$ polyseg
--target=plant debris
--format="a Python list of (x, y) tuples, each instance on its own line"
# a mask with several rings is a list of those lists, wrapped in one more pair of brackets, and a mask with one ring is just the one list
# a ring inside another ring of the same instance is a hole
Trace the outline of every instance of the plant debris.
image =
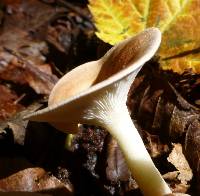
[(4, 85), (0, 85), (0, 121), (4, 120), (11, 117), (13, 115), (20, 111), (25, 107), (18, 102), (20, 101), (20, 97), (16, 96), (18, 95), (8, 87)]
[[(99, 127), (81, 125), (79, 133), (73, 137), (70, 149), (65, 149), (65, 143), (66, 135), (56, 130), (52, 127), (44, 123), (29, 122), (23, 120), (23, 116), (40, 108), (46, 106), (49, 93), (58, 79), (65, 73), (81, 63), (97, 59), (97, 55), (101, 56), (110, 46), (104, 44), (94, 36), (95, 30), (90, 14), (87, 8), (87, 1), (76, 0), (72, 2), (63, 0), (1, 0), (0, 5), (0, 121), (0, 144), (1, 148), (0, 159), (0, 195), (11, 196), (18, 195), (22, 196), (59, 195), (121, 195), (126, 196), (130, 195), (141, 196), (137, 183), (131, 176), (119, 147), (115, 140), (104, 130)], [(162, 29), (171, 21), (171, 16), (177, 13), (174, 22), (168, 24), (169, 29), (163, 30), (163, 40), (161, 48), (157, 55), (162, 58), (147, 63), (141, 71), (132, 86), (127, 103), (131, 115), (155, 164), (173, 191), (173, 195), (198, 195), (200, 191), (200, 163), (199, 158), (200, 148), (199, 133), (200, 135), (199, 84), (200, 79), (199, 70), (199, 50), (198, 25), (200, 4), (198, 0), (182, 1), (186, 5), (180, 5), (175, 0), (170, 7), (170, 2), (160, 1), (156, 3), (152, 1), (149, 17), (149, 22), (157, 22), (158, 27)], [(145, 25), (145, 17), (133, 20), (137, 14), (133, 12), (134, 7), (129, 6), (130, 1), (125, 1), (120, 4), (110, 4), (110, 9), (98, 18), (95, 17), (96, 24), (102, 39), (115, 42), (138, 32)], [(120, 9), (125, 15), (120, 15), (120, 22), (124, 24), (119, 29), (117, 24), (110, 17), (111, 23), (101, 17), (107, 17), (112, 11), (117, 17)], [(90, 9), (95, 16), (99, 9), (95, 5), (102, 3), (90, 0)], [(165, 71), (157, 69), (161, 63), (163, 68), (173, 69), (173, 71)], [(134, 4), (142, 14), (142, 6), (147, 4)], [(105, 36), (104, 29), (114, 31)], [(167, 7), (173, 8), (172, 15), (169, 14)], [(176, 71), (184, 74), (179, 74), (172, 72)], [(105, 22), (110, 25), (103, 26)], [(185, 71), (188, 67), (193, 69)], [(157, 20), (154, 16), (160, 16)], [(182, 13), (186, 14), (182, 18)]]
[(24, 191), (35, 192), (42, 191), (53, 192), (53, 195), (56, 195), (56, 189), (61, 189), (60, 193), (58, 192), (61, 195), (72, 195), (73, 189), (71, 185), (69, 184), (65, 184), (61, 183), (58, 179), (53, 176), (51, 176), (41, 168), (29, 168), (18, 172), (17, 173), (10, 176), (1, 180), (0, 181), (0, 190), (3, 191)]
[(116, 140), (112, 138), (109, 144), (108, 145), (108, 160), (107, 158), (108, 165), (106, 169), (107, 178), (111, 181), (117, 182), (121, 180), (122, 181), (128, 181), (131, 176), (130, 172), (125, 162), (125, 160), (121, 151), (118, 145)]
[(179, 173), (177, 177), (181, 182), (183, 184), (187, 184), (187, 182), (191, 180), (193, 175), (190, 167), (182, 152), (182, 148), (181, 144), (173, 144), (173, 149), (171, 153), (170, 153), (168, 158), (166, 159), (175, 166)]

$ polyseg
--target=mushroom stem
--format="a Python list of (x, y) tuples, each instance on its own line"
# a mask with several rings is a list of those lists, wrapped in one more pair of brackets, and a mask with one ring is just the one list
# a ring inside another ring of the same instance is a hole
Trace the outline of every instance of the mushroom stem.
[(153, 196), (159, 196), (171, 193), (170, 189), (155, 166), (150, 156), (147, 151), (141, 138), (137, 130), (134, 125), (126, 107), (120, 109), (120, 111), (113, 113), (113, 120), (108, 124), (103, 125), (117, 140), (126, 160), (130, 170), (134, 178), (135, 179), (144, 195)]
[(112, 136), (117, 140), (126, 160), (132, 175), (138, 184), (142, 192), (146, 196), (162, 196), (171, 193), (170, 189), (155, 166), (137, 130), (134, 125), (130, 116), (126, 105), (127, 97), (130, 86), (136, 75), (140, 69), (139, 69), (134, 72), (128, 76), (106, 90), (102, 90), (100, 94), (96, 97), (94, 102), (90, 104), (92, 106), (85, 111), (84, 119), (86, 123), (99, 125), (108, 130)]

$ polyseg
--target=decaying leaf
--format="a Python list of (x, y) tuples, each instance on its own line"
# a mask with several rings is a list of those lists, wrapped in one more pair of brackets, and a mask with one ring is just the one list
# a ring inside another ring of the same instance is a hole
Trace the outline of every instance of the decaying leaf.
[(58, 179), (53, 176), (50, 176), (44, 169), (40, 168), (30, 168), (23, 170), (16, 173), (6, 178), (0, 180), (0, 190), (3, 191), (26, 191), (30, 192), (47, 191), (51, 192), (56, 191), (56, 189), (61, 190), (62, 188), (62, 194), (68, 195), (72, 195), (73, 189), (71, 185), (72, 184), (64, 184), (58, 180)]
[[(183, 152), (186, 157), (189, 164), (193, 172), (195, 183), (197, 187), (198, 191), (200, 190), (199, 184), (200, 180), (199, 161), (199, 141), (200, 113), (199, 109), (188, 103), (175, 89), (172, 84), (169, 83), (163, 72), (156, 71), (156, 69), (152, 69), (149, 67), (147, 67), (142, 70), (139, 77), (135, 81), (130, 92), (130, 98), (128, 104), (131, 109), (133, 118), (137, 120), (137, 122), (143, 129), (147, 130), (151, 133), (158, 135), (162, 142), (169, 144), (173, 141), (174, 142), (182, 142), (183, 148)], [(188, 184), (185, 185), (175, 180), (178, 178), (179, 172), (169, 172), (165, 177), (168, 181), (172, 182), (174, 189), (178, 192), (185, 192), (189, 188)], [(185, 75), (183, 78), (183, 84), (185, 86), (185, 81), (188, 81), (187, 77), (191, 76), (190, 74), (186, 77)], [(183, 87), (183, 89), (188, 88), (188, 87)], [(179, 85), (182, 85), (180, 82)], [(179, 79), (181, 80), (181, 76)]]
[[(82, 49), (76, 44), (80, 44), (80, 42), (79, 37), (81, 33), (83, 37), (84, 35), (84, 42), (90, 40), (90, 38), (93, 34), (94, 30), (94, 27), (91, 21), (89, 10), (84, 8), (85, 7), (80, 7), (74, 4), (67, 1), (59, 0), (58, 4), (62, 5), (65, 9), (66, 14), (61, 13), (61, 14), (57, 16), (57, 20), (53, 21), (49, 27), (48, 28), (47, 38), (46, 38), (48, 42), (54, 46), (55, 48), (61, 52), (65, 53), (66, 57), (71, 53), (72, 53), (71, 49), (72, 49), (74, 45), (77, 45), (76, 50)], [(70, 59), (66, 58), (67, 64)], [(84, 47), (85, 55), (87, 49), (85, 48)], [(80, 59), (80, 54), (79, 57)]]
[[(169, 1), (161, 0), (130, 0), (118, 1), (110, 0), (112, 1), (104, 0), (101, 1), (89, 0), (89, 8), (93, 15), (97, 29), (97, 36), (104, 41), (111, 44), (115, 44), (127, 37), (132, 36), (149, 27), (158, 27), (161, 31), (163, 35), (162, 38), (162, 43), (158, 55), (160, 58), (160, 63), (163, 69), (171, 69), (176, 72), (180, 73), (187, 69), (191, 68), (194, 72), (198, 72), (197, 68), (200, 64), (199, 56), (200, 57), (199, 51), (196, 51), (200, 46), (200, 30), (199, 26), (200, 22), (200, 0), (167, 0)], [(194, 50), (198, 53), (194, 55), (186, 55)], [(176, 56), (182, 54), (182, 59)]]
[(183, 154), (182, 149), (182, 145), (180, 144), (173, 144), (173, 149), (171, 153), (169, 155), (167, 159), (169, 162), (173, 164), (178, 171), (178, 173), (179, 173), (177, 177), (181, 182), (183, 184), (187, 184), (187, 182), (191, 180), (193, 176), (192, 170), (191, 169), (184, 155)]
[(170, 187), (174, 194), (175, 193), (186, 193), (190, 187), (190, 184), (184, 184), (180, 182), (177, 178), (179, 176), (179, 172), (177, 171), (173, 171), (175, 172), (169, 172), (163, 175), (163, 177), (168, 183)]
[(147, 67), (141, 75), (136, 79), (134, 83), (139, 83), (135, 86), (133, 83), (132, 89), (130, 92), (130, 99), (128, 104), (132, 112), (132, 117), (137, 120), (137, 121), (142, 128), (146, 130), (149, 130), (151, 134), (155, 134), (160, 136), (162, 140), (167, 141), (171, 140), (175, 141), (186, 133), (189, 125), (195, 120), (200, 118), (200, 113), (199, 109), (188, 103), (175, 89), (160, 73)]
[(12, 192), (0, 192), (0, 196), (53, 196), (49, 194), (36, 193), (26, 192), (20, 192), (14, 191)]
[[(57, 77), (48, 72), (49, 68), (48, 65), (36, 66), (34, 65), (30, 62), (23, 59), (20, 59), (20, 57), (16, 57), (12, 55), (9, 54), (5, 55), (5, 53), (2, 54), (1, 62), (3, 62), (0, 66), (1, 67), (0, 72), (0, 79), (7, 81), (11, 81), (15, 83), (22, 84), (27, 84), (31, 87), (39, 94), (49, 94), (50, 92), (57, 80)], [(10, 59), (5, 58), (9, 55)], [(45, 70), (45, 66), (47, 67)]]
[(108, 163), (106, 170), (107, 177), (110, 181), (117, 182), (121, 180), (122, 181), (129, 181), (129, 180), (131, 176), (130, 172), (126, 163), (123, 155), (118, 145), (116, 140), (112, 138), (108, 146), (108, 152), (107, 165)]
[(179, 193), (174, 193), (165, 195), (166, 196), (191, 196), (189, 194)]
[[(24, 143), (26, 131), (28, 120), (23, 120), (23, 117), (31, 112), (33, 112), (40, 108), (41, 106), (41, 104), (37, 103), (35, 103), (26, 108), (22, 108), (21, 106), (20, 111), (15, 111), (15, 113), (14, 114), (9, 111), (9, 117), (8, 119), (4, 119), (0, 124), (0, 134), (4, 134), (4, 136), (5, 138), (7, 133), (8, 134), (7, 130), (9, 129), (11, 132), (13, 140), (14, 143), (17, 144), (24, 145)], [(7, 108), (9, 109), (9, 107), (6, 105), (10, 103), (8, 101), (7, 104), (3, 104), (8, 107), (6, 107), (5, 112)], [(8, 100), (8, 95), (6, 96), (5, 92), (4, 95)], [(3, 106), (1, 107), (1, 110), (3, 110)], [(12, 117), (11, 115), (12, 114)]]
[[(34, 37), (34, 32), (36, 33), (42, 25), (47, 25), (48, 21), (54, 16), (56, 12), (49, 6), (38, 1), (30, 0), (32, 1), (21, 1), (17, 3), (8, 3), (7, 7), (7, 11), (4, 17), (4, 22), (1, 27), (0, 30), (0, 79), (7, 81), (11, 81), (18, 84), (24, 84), (28, 85), (34, 89), (38, 94), (48, 94), (54, 85), (57, 80), (56, 76), (52, 74), (50, 65), (46, 63), (46, 59), (45, 55), (47, 52), (47, 46), (45, 42), (40, 39)], [(39, 12), (38, 8), (41, 9)]]
[(196, 119), (194, 122), (189, 125), (185, 140), (185, 146), (184, 150), (186, 155), (187, 160), (188, 160), (193, 171), (195, 184), (196, 192), (199, 193), (200, 189), (200, 122)]
[(146, 131), (142, 131), (142, 137), (146, 147), (149, 153), (152, 158), (156, 158), (163, 155), (164, 154), (166, 154), (169, 150), (169, 148), (167, 144), (163, 144), (160, 140), (159, 136), (157, 135), (153, 135), (149, 133)]
[(0, 85), (0, 121), (4, 120), (11, 117), (13, 115), (22, 110), (24, 107), (20, 104), (17, 102), (21, 99), (13, 91), (6, 86), (2, 85)]

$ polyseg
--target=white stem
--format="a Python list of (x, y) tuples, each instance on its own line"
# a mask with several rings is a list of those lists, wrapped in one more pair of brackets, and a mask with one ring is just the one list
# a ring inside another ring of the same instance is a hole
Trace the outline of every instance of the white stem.
[(148, 152), (145, 147), (143, 142), (129, 115), (128, 110), (125, 105), (123, 109), (121, 107), (119, 111), (115, 111), (111, 114), (112, 116), (112, 120), (104, 124), (104, 127), (114, 136), (122, 150), (130, 170), (134, 178), (138, 184), (141, 190), (145, 196), (160, 196), (171, 193), (170, 189), (155, 166)]
[(130, 86), (136, 75), (139, 70), (139, 68), (129, 76), (116, 83), (105, 90), (103, 89), (101, 93), (96, 97), (93, 102), (87, 104), (91, 106), (85, 111), (84, 117), (85, 123), (98, 125), (103, 127), (107, 129), (111, 134), (117, 140), (120, 147), (123, 152), (128, 165), (131, 172), (134, 178), (138, 184), (141, 190), (145, 196), (161, 196), (172, 193), (170, 189), (155, 166), (141, 138), (130, 117), (126, 104), (127, 96)]

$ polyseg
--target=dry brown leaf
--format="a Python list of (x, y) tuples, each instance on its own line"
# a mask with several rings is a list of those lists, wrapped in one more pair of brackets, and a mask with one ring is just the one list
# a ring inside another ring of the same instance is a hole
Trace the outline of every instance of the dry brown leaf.
[(50, 65), (46, 64), (46, 59), (45, 55), (47, 52), (47, 44), (36, 37), (38, 29), (39, 28), (48, 24), (52, 17), (57, 13), (52, 7), (35, 0), (25, 1), (22, 0), (15, 4), (14, 1), (6, 2), (7, 6), (7, 11), (4, 17), (4, 22), (0, 30), (0, 79), (20, 84), (24, 84), (28, 85), (34, 89), (38, 94), (49, 94), (54, 85), (57, 80), (56, 76), (52, 74)]
[(71, 185), (69, 184), (64, 184), (56, 178), (53, 176), (48, 175), (48, 174), (44, 169), (40, 168), (29, 168), (24, 170), (23, 170), (16, 173), (6, 178), (0, 180), (0, 190), (3, 191), (27, 191), (31, 192), (42, 191), (46, 191), (56, 189), (63, 189), (66, 195), (72, 195), (73, 189)]
[(10, 4), (17, 4), (21, 2), (23, 0), (1, 0), (3, 4), (9, 5)]
[(25, 192), (0, 192), (0, 196), (53, 196), (49, 194), (36, 193), (26, 192)]
[(4, 53), (0, 53), (0, 79), (6, 80), (7, 81), (11, 81), (15, 83), (22, 84), (27, 84), (31, 87), (39, 94), (49, 94), (51, 90), (55, 84), (57, 80), (56, 76), (52, 75), (52, 73), (45, 72), (43, 71), (44, 67), (40, 68), (40, 66), (36, 66), (32, 63), (31, 62), (21, 58), (18, 55), (17, 57), (10, 54), (9, 53), (5, 54), (5, 51)]
[(169, 148), (167, 144), (163, 144), (160, 140), (159, 136), (157, 135), (153, 135), (147, 132), (148, 131), (144, 131), (142, 132), (143, 134), (143, 140), (145, 143), (145, 145), (149, 153), (152, 158), (156, 158), (168, 152), (169, 150)]
[[(141, 77), (136, 78), (135, 82), (138, 84), (133, 86), (130, 92), (130, 104), (129, 106), (132, 111), (133, 118), (136, 118), (138, 123), (144, 130), (148, 130), (152, 134), (159, 135), (162, 139), (166, 140), (170, 140), (174, 141), (183, 136), (183, 134), (187, 132), (188, 126), (190, 124), (196, 119), (198, 119), (200, 114), (199, 109), (195, 107), (186, 101), (167, 80), (164, 79), (164, 75), (154, 69), (150, 70), (147, 66), (142, 74)], [(139, 79), (142, 77), (142, 80)]]
[(197, 118), (194, 122), (189, 125), (187, 133), (186, 132), (185, 144), (184, 148), (187, 159), (189, 162), (194, 174), (195, 188), (197, 189), (197, 193), (199, 193), (200, 191), (200, 150), (200, 123), (198, 119)]
[(4, 120), (11, 117), (12, 116), (23, 109), (24, 108), (20, 103), (19, 105), (18, 100), (20, 100), (20, 97), (19, 97), (12, 91), (7, 87), (3, 85), (0, 85), (0, 121)]
[(177, 177), (181, 182), (182, 184), (186, 184), (192, 179), (193, 175), (192, 171), (182, 151), (182, 145), (180, 144), (173, 144), (173, 149), (171, 153), (169, 155), (167, 159), (169, 162), (173, 164), (178, 171), (179, 173)]
[(174, 194), (177, 193), (186, 193), (190, 187), (189, 180), (190, 182), (193, 176), (192, 170), (191, 170), (189, 165), (182, 151), (182, 145), (180, 144), (173, 144), (173, 148), (167, 159), (177, 170), (178, 171), (169, 172), (163, 175), (163, 178), (169, 182), (171, 189), (172, 189)]
[(131, 175), (126, 163), (123, 155), (116, 140), (112, 138), (111, 139), (108, 146), (108, 153), (107, 164), (108, 164), (106, 169), (106, 173), (107, 177), (110, 181), (117, 182), (120, 180), (123, 181), (127, 181), (130, 179)]
[(191, 196), (189, 194), (179, 193), (174, 193), (165, 195), (166, 196)]
[[(24, 145), (24, 143), (26, 131), (28, 120), (23, 120), (23, 117), (31, 112), (33, 112), (40, 108), (41, 106), (42, 105), (38, 103), (34, 103), (29, 106), (30, 107), (25, 108), (21, 108), (20, 113), (18, 110), (15, 114), (10, 113), (10, 110), (9, 113), (10, 115), (12, 114), (12, 116), (10, 116), (9, 115), (9, 119), (5, 119), (1, 122), (0, 127), (0, 134), (6, 134), (8, 128), (11, 132), (13, 137), (13, 141), (15, 144)], [(5, 106), (7, 105), (5, 104), (4, 104)]]

